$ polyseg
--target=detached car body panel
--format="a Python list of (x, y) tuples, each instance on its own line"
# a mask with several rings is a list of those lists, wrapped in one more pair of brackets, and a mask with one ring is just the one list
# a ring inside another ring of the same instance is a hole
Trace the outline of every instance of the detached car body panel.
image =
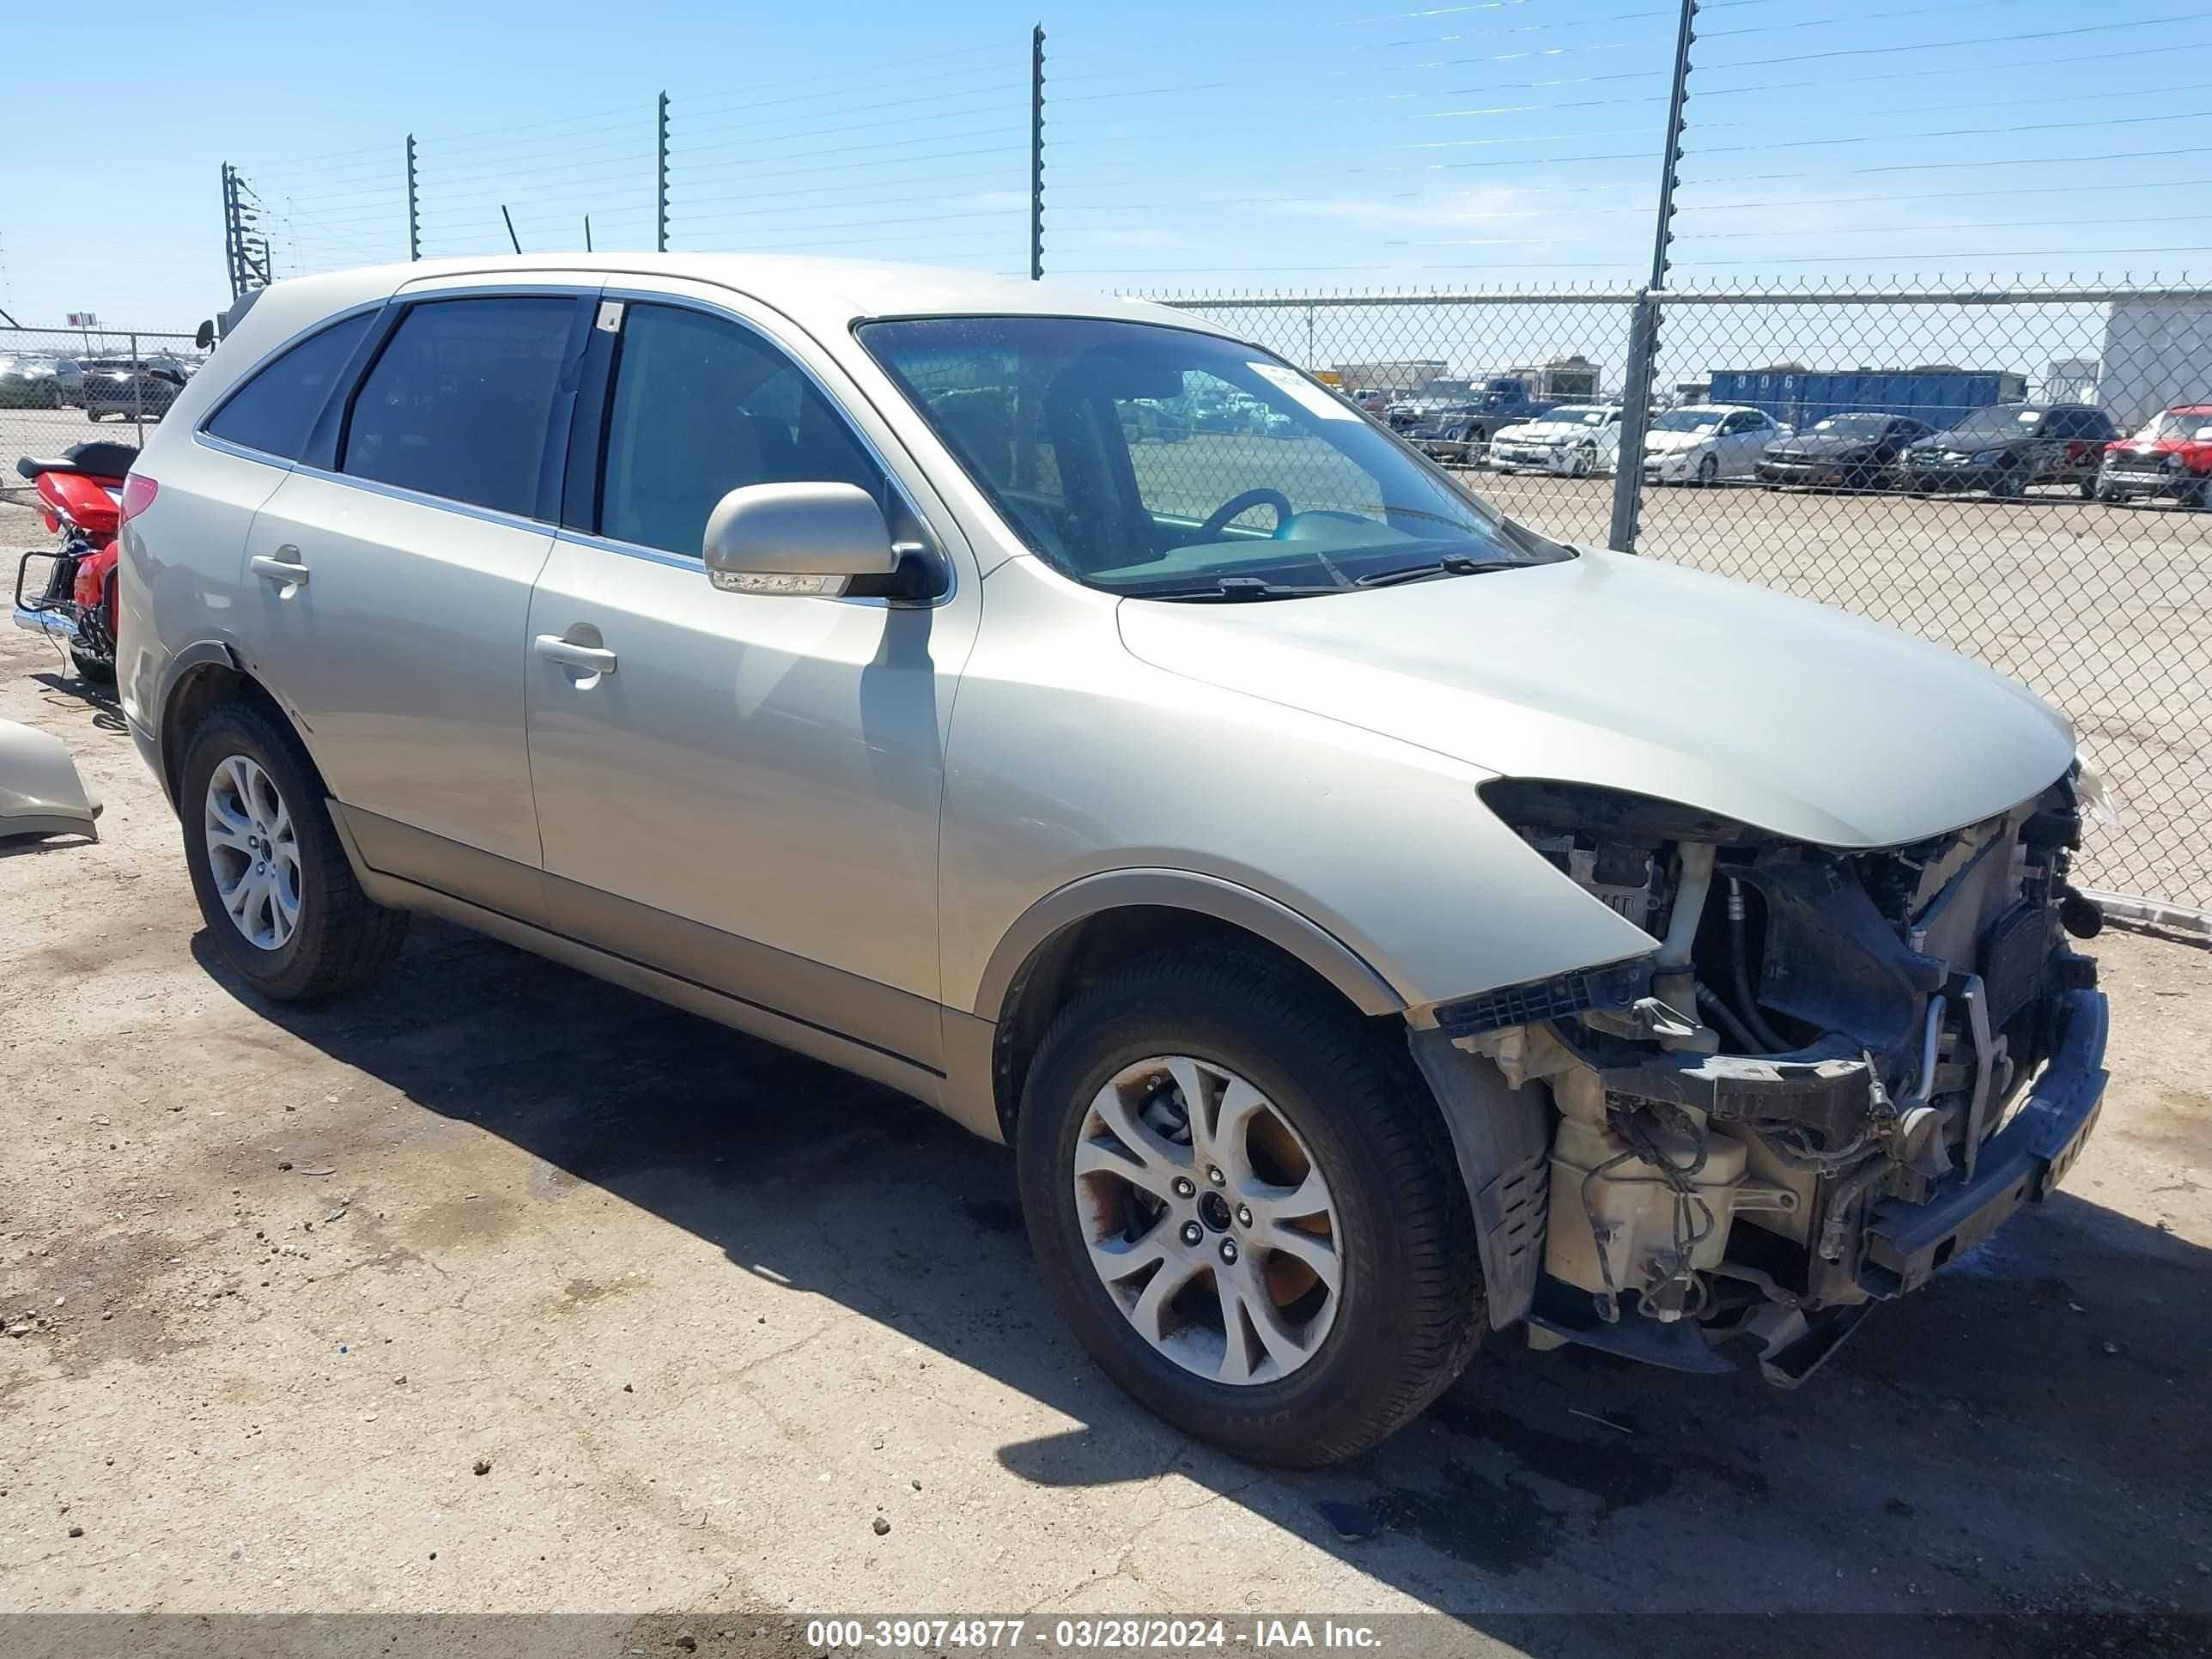
[[(436, 913), (897, 1087), (1020, 1151), (1034, 1236), (1087, 1343), (1143, 1399), (1247, 1450), (1320, 1460), (1367, 1443), (1449, 1380), (1431, 1369), (1286, 1449), (1271, 1417), (1205, 1414), (1298, 1366), (1353, 1364), (1361, 1311), (1414, 1291), (1339, 1249), (1331, 1191), (1373, 1176), (1331, 1150), (1416, 1121), (1438, 1227), (1478, 1252), (1485, 1296), (1434, 1311), (1686, 1364), (1747, 1335), (1782, 1381), (1809, 1371), (1871, 1301), (1905, 1290), (2063, 1171), (2095, 1113), (2103, 1041), (2093, 968), (2059, 941), (2069, 855), (2094, 794), (2063, 720), (2028, 691), (1946, 651), (1831, 610), (1660, 562), (1563, 545), (1498, 515), (1399, 438), (1285, 362), (1176, 312), (1012, 281), (832, 261), (613, 256), (416, 264), (282, 283), (258, 297), (149, 440), (122, 532), (120, 681), (130, 729), (184, 817), (197, 893), (230, 963), (274, 996), (298, 985), (284, 918), (317, 903)], [(1779, 428), (1759, 410), (1703, 410), (1646, 465), (1743, 477)], [(269, 825), (323, 812), (358, 892), (266, 884)], [(1267, 1066), (1326, 1026), (1371, 1090), (1308, 1097)], [(1221, 1006), (1146, 1006), (1153, 1055), (1096, 1009), (1199, 963)], [(1268, 1113), (1279, 1132), (1204, 1168), (1216, 1134)], [(1224, 1036), (1237, 985), (1269, 987)]]

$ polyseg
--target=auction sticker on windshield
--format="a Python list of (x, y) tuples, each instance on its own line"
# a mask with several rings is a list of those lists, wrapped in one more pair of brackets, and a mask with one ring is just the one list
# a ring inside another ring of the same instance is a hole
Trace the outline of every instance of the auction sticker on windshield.
[(1253, 361), (1246, 365), (1271, 384), (1287, 392), (1311, 413), (1326, 419), (1358, 422), (1360, 414), (1286, 367)]

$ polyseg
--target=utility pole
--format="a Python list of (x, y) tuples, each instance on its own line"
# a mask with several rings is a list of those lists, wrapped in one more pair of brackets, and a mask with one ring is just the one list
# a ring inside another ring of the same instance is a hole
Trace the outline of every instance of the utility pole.
[(1674, 192), (1678, 180), (1698, 0), (1681, 0), (1649, 283), (1637, 301), (1633, 314), (1608, 543), (1617, 551), (1633, 552), (1638, 529), (1643, 482), (1642, 462), (1657, 358), (1661, 297), (1666, 290)]
[(1043, 271), (1044, 154), (1043, 150), (1045, 34), (1041, 23), (1033, 27), (1031, 46), (1030, 254), (1031, 280), (1042, 280)]

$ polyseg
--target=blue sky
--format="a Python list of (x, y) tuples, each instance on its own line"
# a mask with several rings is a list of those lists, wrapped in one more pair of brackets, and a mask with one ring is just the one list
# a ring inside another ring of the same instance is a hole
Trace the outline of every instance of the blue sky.
[[(28, 325), (88, 307), (112, 323), (187, 327), (224, 299), (216, 169), (237, 162), (266, 202), (280, 272), (405, 255), (402, 141), (416, 133), (428, 253), (503, 246), (502, 203), (528, 248), (580, 246), (586, 211), (599, 247), (652, 246), (653, 99), (672, 95), (674, 246), (809, 250), (1018, 270), (1025, 266), (1028, 27), (1048, 31), (1048, 271), (1100, 287), (1197, 289), (1633, 283), (1648, 264), (1674, 0), (1499, 0), (1431, 7), (1308, 0), (1267, 4), (918, 7), (867, 0), (830, 9), (489, 0), (356, 6), (112, 3), (101, 15), (137, 82), (111, 100), (137, 117), (94, 127), (82, 108), (9, 124), (10, 189), (0, 210), (0, 304)], [(2212, 13), (2160, 0), (1710, 0), (1701, 15), (1675, 255), (1680, 279), (2212, 271)], [(20, 66), (82, 61), (82, 21), (46, 6), (10, 19), (11, 59)]]

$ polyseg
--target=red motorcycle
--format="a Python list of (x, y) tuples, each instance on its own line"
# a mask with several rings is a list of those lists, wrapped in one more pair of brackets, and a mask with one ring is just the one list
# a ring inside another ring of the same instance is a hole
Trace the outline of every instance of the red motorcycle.
[(116, 676), (116, 538), (131, 486), (125, 477), (139, 456), (136, 446), (96, 441), (76, 445), (59, 459), (21, 459), (15, 471), (34, 486), (46, 527), (64, 538), (59, 548), (27, 552), (18, 564), (13, 618), (16, 626), (66, 645), (78, 672), (88, 680), (111, 684)]

